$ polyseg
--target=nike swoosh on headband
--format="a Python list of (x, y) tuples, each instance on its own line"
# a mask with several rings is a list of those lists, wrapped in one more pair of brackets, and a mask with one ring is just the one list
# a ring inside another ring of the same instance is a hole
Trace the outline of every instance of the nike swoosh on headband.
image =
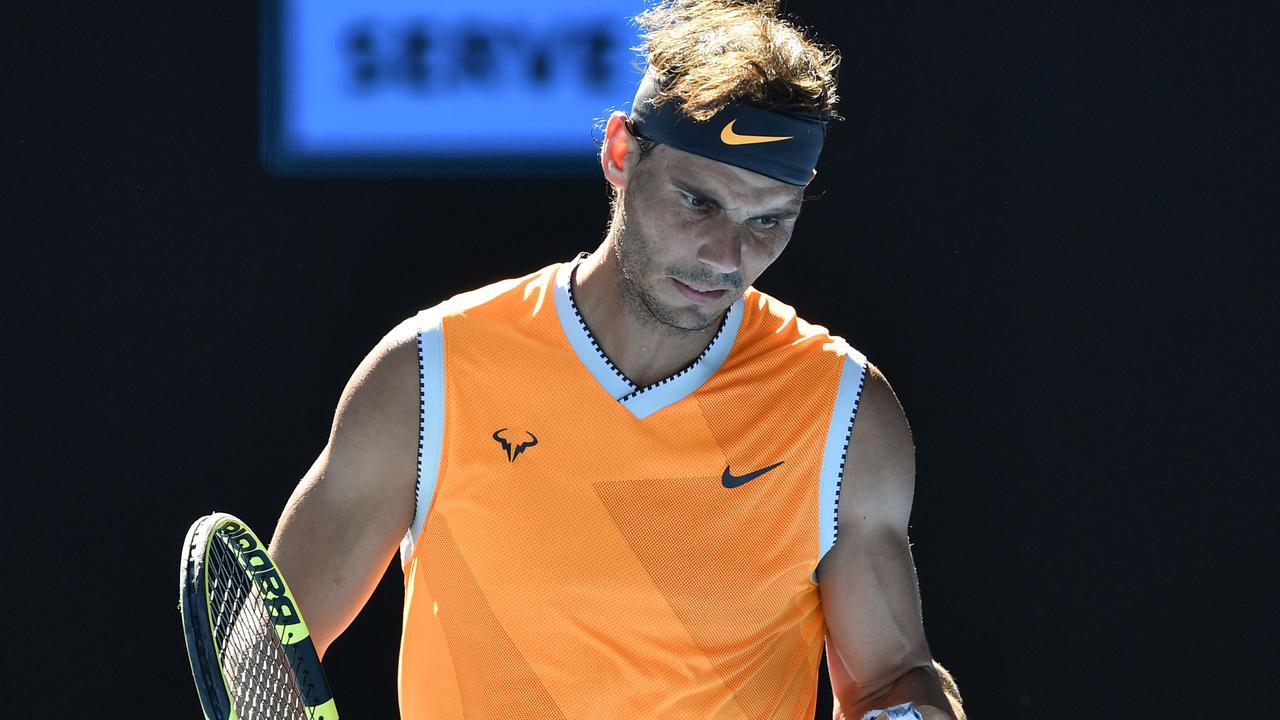
[(728, 145), (742, 145), (768, 143), (792, 139), (794, 136), (769, 136), (737, 134), (733, 129), (736, 119), (733, 119), (728, 122), (721, 131), (720, 138), (722, 142)]

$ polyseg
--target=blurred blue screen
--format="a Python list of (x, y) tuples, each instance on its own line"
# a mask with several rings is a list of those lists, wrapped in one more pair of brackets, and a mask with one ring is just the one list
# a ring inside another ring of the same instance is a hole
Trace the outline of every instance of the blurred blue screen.
[(614, 109), (627, 109), (640, 76), (640, 59), (632, 48), (640, 42), (630, 18), (643, 9), (642, 0), (587, 0), (452, 2), (389, 0), (266, 0), (263, 21), (263, 157), (268, 169), (284, 174), (575, 174), (595, 171), (592, 125)]

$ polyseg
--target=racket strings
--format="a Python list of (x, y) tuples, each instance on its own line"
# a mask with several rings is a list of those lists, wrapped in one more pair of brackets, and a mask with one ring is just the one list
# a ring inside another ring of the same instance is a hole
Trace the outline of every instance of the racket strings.
[(209, 555), (209, 598), (214, 634), (224, 664), (230, 692), (239, 717), (245, 720), (274, 720), (281, 718), (305, 720), (309, 715), (285, 653), (258, 587), (240, 564), (236, 551), (219, 538), (211, 544)]

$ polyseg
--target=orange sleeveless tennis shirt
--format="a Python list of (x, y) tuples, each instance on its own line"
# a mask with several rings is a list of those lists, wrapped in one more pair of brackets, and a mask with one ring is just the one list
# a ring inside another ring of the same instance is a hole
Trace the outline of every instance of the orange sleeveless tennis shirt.
[(422, 408), (417, 510), (401, 547), (406, 589), (398, 686), (404, 720), (519, 718), (812, 718), (825, 633), (814, 569), (834, 540), (839, 484), (865, 371), (866, 359), (840, 339), (799, 319), (791, 308), (753, 289), (729, 309), (718, 335), (691, 367), (647, 388), (635, 388), (602, 354), (574, 305), (571, 277), (579, 259), (454, 298), (418, 315)]

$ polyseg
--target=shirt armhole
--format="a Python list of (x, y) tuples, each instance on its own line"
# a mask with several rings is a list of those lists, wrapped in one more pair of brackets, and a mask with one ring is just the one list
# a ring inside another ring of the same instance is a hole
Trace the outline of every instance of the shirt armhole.
[(411, 522), (400, 545), (401, 567), (407, 567), (413, 556), (417, 541), (424, 527), (435, 490), (443, 447), (444, 413), (444, 388), (443, 343), (440, 312), (432, 308), (419, 314), (425, 321), (418, 333), (419, 403), (419, 434), (415, 491), (415, 507)]
[[(827, 430), (819, 483), (818, 531), (819, 539), (819, 562), (830, 550), (837, 540), (841, 485), (848, 456), (849, 444), (866, 375), (867, 363), (866, 357), (851, 347), (843, 362), (835, 401)], [(816, 566), (812, 578), (817, 581)]]

